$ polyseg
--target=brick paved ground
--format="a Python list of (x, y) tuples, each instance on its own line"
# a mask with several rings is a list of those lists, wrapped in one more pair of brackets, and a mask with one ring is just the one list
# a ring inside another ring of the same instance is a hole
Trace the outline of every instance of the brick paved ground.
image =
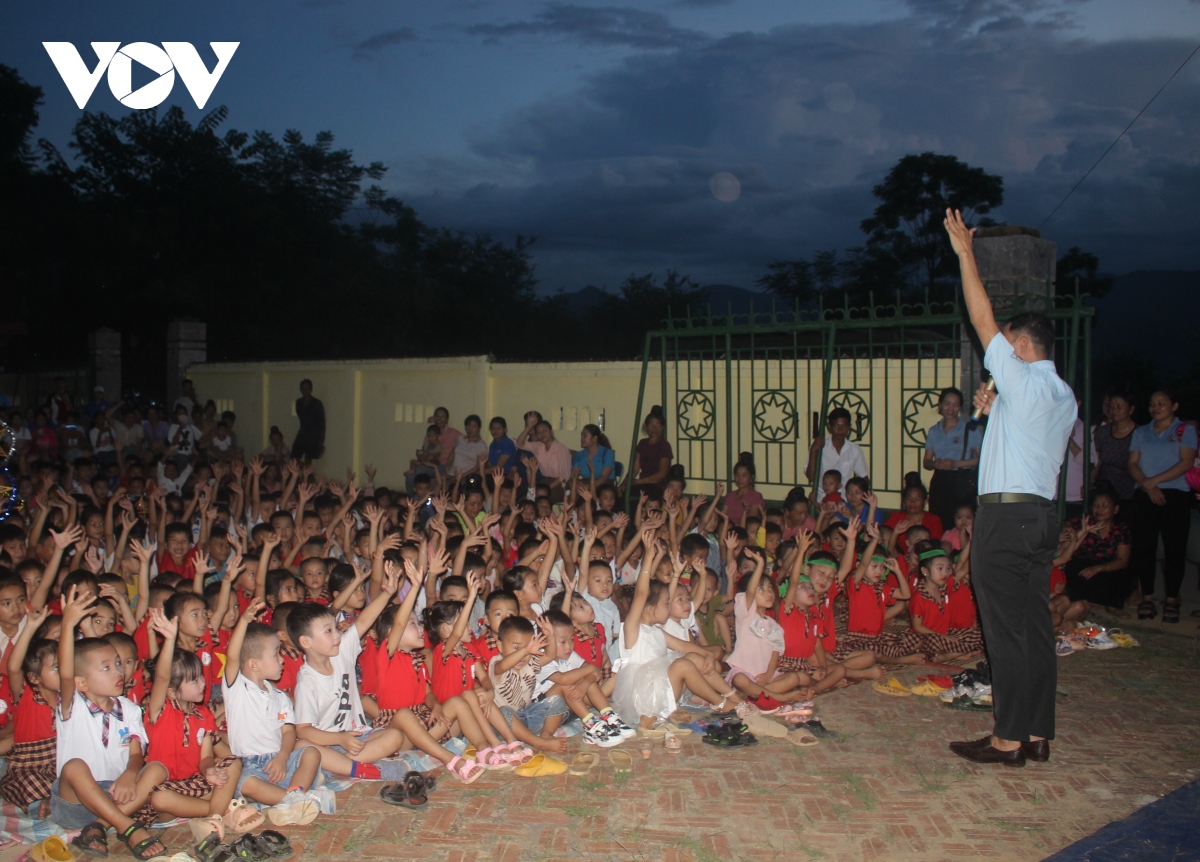
[[(668, 862), (713, 862), (717, 860), (820, 860), (988, 858), (1038, 860), (1200, 775), (1200, 749), (1195, 722), (1200, 696), (1194, 673), (1200, 653), (1195, 621), (1186, 618), (1177, 630), (1127, 626), (1143, 642), (1141, 648), (1082, 653), (1060, 660), (1059, 733), (1051, 763), (1018, 769), (974, 766), (947, 753), (947, 741), (980, 736), (990, 728), (989, 716), (949, 711), (933, 698), (887, 698), (863, 684), (819, 700), (821, 717), (840, 737), (803, 750), (773, 739), (749, 749), (717, 750), (688, 737), (678, 757), (657, 749), (647, 763), (629, 743), (636, 771), (627, 781), (616, 780), (607, 762), (585, 778), (566, 776), (534, 780), (493, 772), (467, 788), (445, 779), (420, 813), (387, 807), (375, 797), (378, 785), (363, 783), (340, 795), (338, 815), (289, 832), (303, 860), (445, 860), (449, 862), (516, 862), (520, 860), (664, 860)], [(186, 827), (166, 833), (172, 850), (186, 847)], [(924, 670), (900, 674), (909, 683)]]

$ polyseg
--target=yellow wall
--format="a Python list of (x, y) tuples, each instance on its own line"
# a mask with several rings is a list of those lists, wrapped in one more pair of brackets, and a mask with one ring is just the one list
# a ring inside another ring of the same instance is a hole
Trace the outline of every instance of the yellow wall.
[[(552, 423), (557, 437), (573, 450), (579, 447), (578, 430), (587, 423), (602, 424), (619, 457), (628, 467), (641, 369), (641, 362), (549, 363), (495, 363), (484, 357), (244, 364), (205, 362), (188, 370), (200, 396), (238, 414), (236, 430), (248, 454), (266, 447), (270, 427), (278, 424), (290, 446), (298, 426), (293, 410), (300, 380), (308, 377), (325, 406), (327, 423), (326, 454), (320, 465), (330, 476), (339, 476), (349, 464), (362, 476), (364, 463), (377, 466), (379, 484), (397, 487), (423, 437), (427, 419), (437, 405), (449, 409), (452, 426), (461, 429), (464, 416), (477, 412), (486, 424), (496, 414), (508, 420), (510, 437), (517, 437), (525, 411), (537, 410)], [(732, 399), (727, 395), (724, 362), (720, 359), (704, 368), (667, 365), (668, 437), (689, 474), (689, 491), (711, 493), (714, 478), (724, 478), (740, 450), (753, 448), (759, 472), (758, 488), (770, 499), (780, 500), (792, 485), (802, 481), (813, 410), (820, 410), (823, 384), (821, 362), (782, 363), (772, 371), (762, 363), (736, 362), (731, 372)], [(873, 482), (884, 506), (896, 507), (904, 472), (921, 469), (921, 442), (905, 433), (904, 404), (956, 381), (956, 360), (843, 359), (834, 363), (830, 391), (851, 391), (870, 407), (871, 423), (862, 439)], [(784, 443), (753, 442), (753, 406), (764, 388), (788, 393), (797, 415), (795, 433)], [(713, 431), (705, 442), (682, 440), (676, 426), (680, 393), (691, 390), (710, 391), (716, 412)], [(650, 363), (643, 412), (664, 399), (659, 364)], [(908, 411), (911, 426), (924, 430), (938, 418), (928, 405)], [(733, 439), (730, 444), (725, 416), (731, 406)]]

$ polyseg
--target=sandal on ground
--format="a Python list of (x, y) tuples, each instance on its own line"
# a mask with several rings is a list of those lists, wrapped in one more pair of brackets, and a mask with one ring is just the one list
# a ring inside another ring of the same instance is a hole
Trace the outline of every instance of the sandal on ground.
[[(410, 781), (399, 783), (392, 783), (384, 785), (379, 792), (380, 799), (387, 804), (412, 809), (418, 808), (426, 804), (428, 798), (422, 793), (414, 793)], [(417, 773), (408, 773), (412, 776)]]
[(1180, 620), (1180, 603), (1177, 599), (1173, 601), (1168, 599), (1164, 604), (1162, 615), (1162, 622), (1167, 623), (1178, 623)]
[(496, 747), (489, 747), (477, 752), (475, 761), (487, 770), (507, 770), (512, 769), (512, 764), (509, 758)]
[(527, 763), (534, 758), (535, 752), (519, 740), (515, 740), (502, 746), (498, 746), (497, 750), (504, 754), (512, 765), (517, 766)]
[(28, 853), (28, 858), (34, 862), (75, 862), (76, 858), (59, 836), (51, 836), (33, 845)]
[(483, 767), (475, 761), (471, 760), (465, 760), (459, 756), (455, 756), (453, 759), (444, 765), (446, 769), (459, 778), (462, 783), (466, 784), (470, 784), (477, 780), (485, 771)]
[(619, 750), (609, 750), (608, 755), (609, 759), (614, 769), (614, 774), (632, 774), (633, 763), (632, 756), (627, 752)]
[(255, 830), (265, 822), (265, 815), (243, 797), (236, 797), (231, 800), (222, 820), (226, 830), (239, 834)]
[(599, 765), (599, 757), (593, 753), (578, 753), (572, 760), (569, 765), (569, 774), (579, 776), (585, 775), (592, 769)]
[(222, 839), (218, 837), (217, 832), (210, 832), (193, 848), (193, 857), (201, 862), (231, 862), (233, 855), (222, 844)]
[(1137, 617), (1139, 620), (1154, 619), (1157, 614), (1157, 609), (1155, 604), (1152, 600), (1148, 599), (1139, 604), (1137, 610)]
[(91, 856), (98, 857), (108, 857), (108, 850), (106, 836), (107, 829), (98, 821), (94, 821), (83, 828), (78, 836), (71, 841), (71, 845)]
[(805, 729), (820, 737), (833, 736), (833, 732), (827, 729), (819, 718), (814, 717), (809, 720), (801, 723), (799, 726)]
[(810, 747), (818, 745), (819, 741), (816, 737), (804, 730), (797, 730), (788, 732), (785, 738), (793, 744), (799, 747)]
[(946, 708), (963, 711), (970, 711), (986, 713), (993, 713), (993, 708), (991, 704), (975, 703), (969, 695), (964, 695), (955, 698), (950, 701), (943, 701), (943, 704)]
[(260, 846), (272, 854), (273, 858), (284, 858), (290, 856), (295, 852), (283, 834), (275, 830), (265, 830), (256, 836)]
[(682, 748), (682, 743), (679, 737), (673, 733), (668, 733), (664, 738), (664, 747), (667, 752), (673, 754), (679, 754)]
[[(129, 852), (137, 860), (150, 860), (157, 856), (166, 855), (166, 848), (158, 838), (152, 835), (135, 843), (132, 840), (132, 836), (138, 831), (148, 831), (135, 822), (131, 824), (128, 828), (119, 834), (119, 838), (126, 846)], [(151, 848), (157, 845), (161, 852), (151, 852)]]
[(187, 821), (194, 841), (201, 842), (208, 840), (210, 836), (216, 835), (216, 843), (219, 844), (224, 841), (225, 833), (225, 823), (221, 815), (211, 815), (204, 818), (193, 818)]
[(717, 747), (738, 747), (744, 744), (744, 737), (750, 735), (745, 732), (744, 726), (739, 723), (732, 725), (726, 724), (710, 726), (702, 740), (703, 743)]
[(251, 862), (265, 862), (274, 858), (274, 854), (267, 846), (265, 842), (260, 841), (257, 835), (246, 833), (225, 848), (238, 859), (247, 860)]
[(568, 763), (539, 753), (527, 763), (514, 769), (516, 775), (529, 778), (546, 777), (561, 774), (568, 771)]

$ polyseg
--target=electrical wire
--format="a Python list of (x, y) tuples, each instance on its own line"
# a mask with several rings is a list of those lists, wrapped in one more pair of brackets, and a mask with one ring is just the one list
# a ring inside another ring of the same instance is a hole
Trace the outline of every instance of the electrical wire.
[(1191, 53), (1122, 131), (1104, 152), (1080, 179), (1039, 226), (1039, 231), (1051, 219), (1102, 161), (1165, 89), (1200, 50), (1200, 44)]

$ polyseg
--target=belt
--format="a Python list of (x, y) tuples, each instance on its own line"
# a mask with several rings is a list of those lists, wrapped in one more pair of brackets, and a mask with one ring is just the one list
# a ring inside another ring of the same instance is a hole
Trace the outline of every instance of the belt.
[(1030, 503), (1049, 504), (1051, 501), (1039, 495), (1023, 493), (992, 493), (988, 494), (979, 495), (977, 499), (979, 505), (993, 504)]

